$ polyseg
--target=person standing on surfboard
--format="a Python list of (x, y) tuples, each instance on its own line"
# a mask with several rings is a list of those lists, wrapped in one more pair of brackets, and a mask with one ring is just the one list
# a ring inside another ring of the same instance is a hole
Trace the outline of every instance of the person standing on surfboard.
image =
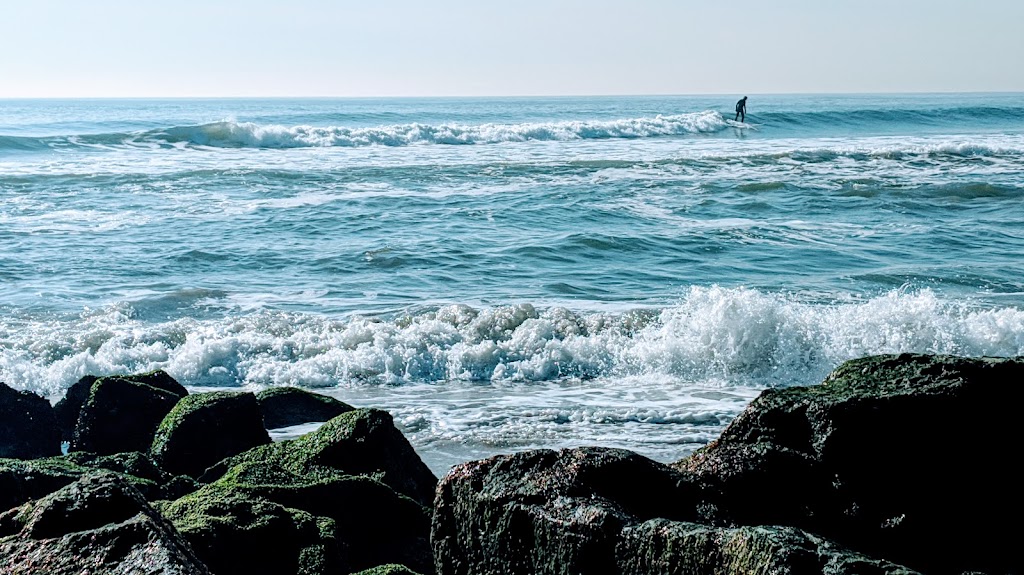
[(734, 121), (738, 120), (742, 122), (745, 121), (745, 116), (747, 95), (742, 98), (738, 101), (735, 108), (736, 112), (736, 116), (734, 119)]

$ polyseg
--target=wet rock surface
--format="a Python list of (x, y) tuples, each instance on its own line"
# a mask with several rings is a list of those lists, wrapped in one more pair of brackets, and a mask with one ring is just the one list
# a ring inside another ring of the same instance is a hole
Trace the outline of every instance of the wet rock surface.
[(30, 459), (60, 454), (60, 434), (56, 417), (50, 404), (46, 399), (27, 391), (18, 391), (0, 382), (0, 458)]
[(265, 428), (274, 429), (312, 422), (325, 422), (343, 413), (354, 410), (355, 408), (334, 398), (293, 387), (273, 387), (260, 392), (257, 397), (263, 417)]

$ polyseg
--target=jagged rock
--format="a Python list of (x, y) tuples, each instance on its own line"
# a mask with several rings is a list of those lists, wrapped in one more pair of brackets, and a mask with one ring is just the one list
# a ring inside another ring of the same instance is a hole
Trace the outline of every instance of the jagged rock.
[[(74, 452), (64, 456), (65, 460), (87, 468), (108, 470), (129, 476), (134, 485), (146, 496), (147, 500), (159, 499), (176, 499), (199, 488), (198, 482), (186, 475), (173, 475), (159, 467), (148, 453), (134, 452), (120, 453), (103, 456), (87, 452)], [(141, 484), (137, 479), (145, 480), (156, 485), (157, 489), (149, 488), (148, 484)]]
[(411, 570), (405, 566), (400, 564), (386, 564), (354, 573), (353, 575), (421, 575), (416, 572)]
[(719, 528), (701, 524), (656, 519), (625, 528), (619, 536), (616, 551), (618, 573), (661, 575), (749, 574), (796, 575), (914, 575), (918, 572), (884, 561), (870, 558), (839, 547), (834, 543), (791, 527), (769, 526), (749, 526), (734, 528)]
[(150, 452), (155, 460), (166, 470), (172, 473), (198, 477), (210, 466), (222, 460), (271, 441), (263, 425), (262, 418), (256, 398), (252, 393), (213, 392), (190, 395), (180, 400), (161, 422), (152, 442)]
[[(701, 520), (706, 523), (738, 525), (787, 524), (818, 534), (856, 550), (932, 574), (955, 574), (973, 570), (997, 573), (1024, 572), (1024, 559), (1016, 550), (1016, 533), (1005, 528), (1024, 512), (1024, 498), (1017, 480), (1015, 454), (1024, 437), (1024, 432), (1016, 420), (1016, 408), (1024, 399), (1024, 359), (971, 359), (946, 356), (899, 355), (864, 358), (844, 363), (819, 386), (767, 390), (733, 421), (717, 440), (675, 466), (701, 495)], [(980, 413), (984, 423), (965, 433), (960, 429), (965, 418), (977, 422)]]
[(92, 385), (80, 412), (69, 451), (85, 451), (102, 454), (148, 450), (158, 424), (182, 397), (181, 391), (168, 385), (163, 377), (152, 377), (145, 381), (118, 377), (104, 377), (96, 380)]
[(255, 489), (246, 489), (230, 479), (225, 478), (173, 502), (162, 504), (160, 510), (192, 544), (197, 553), (216, 574), (241, 573), (301, 573), (308, 575), (344, 572), (344, 555), (336, 540), (337, 524), (331, 519), (277, 503), (263, 496)]
[[(424, 508), (379, 482), (365, 477), (338, 475), (327, 480), (302, 477), (275, 465), (246, 463), (233, 468), (220, 479), (181, 499), (163, 506), (162, 510), (193, 544), (199, 554), (216, 573), (224, 572), (219, 562), (230, 561), (244, 551), (253, 565), (265, 565), (277, 560), (274, 571), (264, 568), (266, 572), (296, 572), (297, 568), (307, 573), (346, 572), (391, 562), (400, 562), (428, 572), (432, 571), (432, 558), (429, 543), (429, 516)], [(270, 517), (257, 529), (249, 526), (256, 521), (249, 509), (256, 509)], [(298, 525), (275, 524), (276, 517), (299, 517)], [(309, 563), (308, 557), (314, 557), (324, 565), (323, 570)], [(261, 549), (274, 557), (260, 557)], [(253, 572), (236, 566), (238, 572)], [(324, 526), (319, 530), (312, 529), (313, 525)]]
[(52, 407), (46, 399), (27, 391), (17, 391), (0, 381), (0, 458), (9, 458), (30, 459), (61, 454), (60, 441), (60, 434)]
[(0, 515), (0, 555), (4, 562), (2, 573), (13, 575), (43, 573), (54, 575), (92, 573), (152, 573), (204, 575), (210, 573), (196, 557), (187, 543), (166, 520), (147, 504), (141, 494), (117, 475), (109, 473), (92, 473), (42, 499)]
[[(54, 408), (64, 441), (72, 441), (81, 409), (88, 398), (92, 385), (99, 377), (88, 375), (81, 378), (66, 391), (64, 397), (55, 404)], [(130, 375), (120, 375), (116, 377), (144, 384), (170, 392), (181, 397), (188, 395), (188, 391), (162, 369), (150, 372)]]
[(396, 491), (428, 507), (432, 505), (437, 479), (419, 457), (403, 435), (394, 426), (392, 418), (387, 412), (374, 409), (357, 409), (335, 417), (315, 431), (293, 440), (284, 441), (262, 446), (221, 462), (202, 477), (202, 481), (213, 481), (231, 467), (248, 462), (276, 464), (295, 473), (302, 475), (333, 477), (339, 472), (348, 475), (364, 475), (376, 478)]
[(120, 474), (149, 500), (177, 498), (198, 488), (197, 484), (189, 478), (179, 476), (175, 477), (160, 470), (150, 471), (147, 463), (135, 459), (143, 455), (135, 453), (100, 456), (89, 453), (79, 452), (62, 457), (52, 457), (26, 461), (10, 459), (0, 459), (0, 509), (7, 509), (50, 494), (96, 470), (110, 470)]
[(92, 384), (99, 378), (96, 376), (88, 375), (81, 378), (67, 389), (64, 396), (53, 407), (61, 433), (63, 441), (69, 442), (73, 440), (75, 429), (81, 409), (89, 395)]
[[(746, 575), (757, 573), (787, 575), (865, 575), (909, 575), (911, 570), (863, 556), (796, 529), (782, 527), (732, 528), (696, 524), (698, 500), (675, 470), (630, 452), (616, 449), (582, 448), (558, 451), (538, 450), (463, 464), (452, 468), (439, 484), (431, 535), (437, 573), (444, 575), (480, 575), (498, 573), (513, 575), (582, 575), (614, 573), (637, 575)], [(873, 571), (857, 571), (855, 566), (870, 566)]]
[(356, 409), (351, 406), (334, 398), (293, 387), (273, 387), (258, 393), (257, 397), (263, 417), (265, 428), (270, 429), (286, 427), (311, 422), (325, 422), (341, 414)]

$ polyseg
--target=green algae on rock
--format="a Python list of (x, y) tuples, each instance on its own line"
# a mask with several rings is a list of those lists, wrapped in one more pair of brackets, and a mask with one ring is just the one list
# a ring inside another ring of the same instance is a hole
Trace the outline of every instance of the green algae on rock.
[(392, 416), (384, 411), (373, 409), (357, 409), (337, 416), (316, 430), (293, 440), (283, 441), (259, 447), (223, 461), (211, 469), (202, 479), (210, 482), (231, 467), (247, 462), (272, 463), (298, 474), (331, 477), (341, 473), (349, 475), (364, 475), (378, 479), (385, 484), (425, 506), (432, 505), (437, 479), (423, 462), (404, 436), (394, 426)]
[(79, 575), (83, 573), (157, 573), (189, 575), (209, 575), (208, 571), (191, 550), (189, 545), (167, 520), (148, 505), (140, 493), (120, 476), (106, 472), (92, 472), (49, 495), (0, 515), (0, 555), (4, 560), (3, 573), (13, 575), (44, 573), (55, 575)]
[(252, 393), (212, 392), (188, 395), (180, 400), (161, 422), (153, 438), (150, 452), (155, 460), (166, 470), (172, 473), (198, 477), (210, 466), (222, 460), (271, 441), (263, 425), (262, 418), (256, 398)]

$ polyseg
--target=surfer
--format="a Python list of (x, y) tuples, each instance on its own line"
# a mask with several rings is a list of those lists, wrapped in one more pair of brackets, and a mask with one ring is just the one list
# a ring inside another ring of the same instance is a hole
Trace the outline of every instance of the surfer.
[(736, 112), (736, 116), (734, 119), (734, 121), (738, 120), (742, 122), (745, 121), (746, 104), (747, 96), (745, 96), (738, 101), (735, 107)]

